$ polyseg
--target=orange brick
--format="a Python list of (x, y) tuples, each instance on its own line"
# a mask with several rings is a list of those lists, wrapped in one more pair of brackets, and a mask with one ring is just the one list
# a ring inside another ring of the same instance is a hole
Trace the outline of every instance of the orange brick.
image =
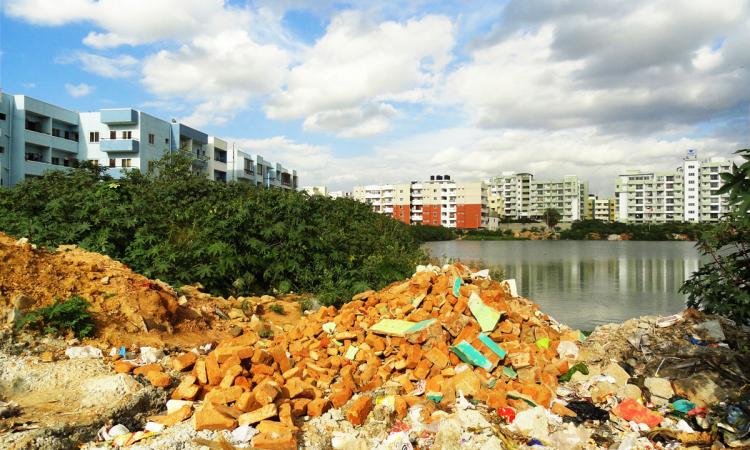
[(259, 422), (263, 420), (271, 418), (277, 415), (278, 412), (276, 404), (271, 403), (255, 410), (242, 414), (238, 419), (238, 423), (241, 425), (251, 425)]
[(362, 395), (355, 400), (346, 412), (346, 416), (347, 420), (354, 425), (361, 425), (367, 417), (373, 406), (372, 397), (366, 395)]
[(434, 347), (425, 354), (425, 358), (426, 358), (430, 361), (436, 366), (441, 369), (445, 368), (449, 363), (450, 361), (447, 353), (445, 353), (436, 347)]
[(214, 404), (210, 402), (205, 402), (200, 410), (196, 411), (195, 416), (195, 431), (208, 430), (214, 430), (233, 429), (237, 427), (238, 422), (232, 417), (224, 414), (215, 408)]
[(257, 386), (256, 386), (253, 392), (255, 399), (258, 403), (262, 405), (266, 405), (273, 402), (281, 390), (280, 386), (276, 382), (269, 379), (267, 379)]
[(152, 370), (146, 374), (146, 377), (153, 386), (157, 387), (166, 388), (171, 385), (171, 380), (170, 376), (162, 372)]
[(182, 407), (170, 414), (151, 417), (147, 420), (161, 424), (167, 427), (170, 427), (189, 418), (192, 414), (192, 409), (191, 405), (183, 405)]
[(394, 400), (394, 408), (396, 412), (397, 419), (404, 419), (407, 413), (408, 409), (408, 405), (403, 396), (397, 395)]
[(152, 371), (162, 372), (163, 370), (162, 366), (157, 363), (151, 363), (138, 367), (133, 370), (133, 374), (137, 376), (138, 375), (146, 375)]
[(189, 369), (194, 365), (197, 360), (197, 355), (192, 352), (187, 352), (183, 354), (176, 357), (172, 361), (172, 366), (174, 370), (179, 371), (183, 371)]
[(327, 399), (322, 398), (318, 398), (311, 401), (307, 405), (307, 415), (311, 417), (315, 417), (320, 416), (328, 410), (331, 406), (331, 402)]
[(215, 358), (210, 355), (205, 361), (208, 385), (209, 384), (214, 386), (219, 385), (223, 377), (222, 373), (220, 369), (219, 364)]
[(282, 372), (286, 372), (292, 368), (292, 364), (286, 354), (286, 350), (278, 344), (271, 350), (271, 354), (274, 360), (279, 366), (279, 367)]
[(256, 448), (274, 450), (297, 450), (297, 440), (292, 432), (286, 432), (284, 433), (261, 433), (255, 436), (252, 440), (252, 446)]
[(114, 364), (114, 371), (117, 373), (130, 373), (135, 367), (134, 365), (126, 361), (116, 361)]
[(194, 373), (200, 384), (208, 384), (208, 380), (206, 368), (206, 364), (205, 360), (201, 359), (196, 362), (194, 366)]
[(353, 395), (352, 390), (346, 387), (342, 387), (335, 390), (329, 395), (329, 399), (335, 408), (338, 408), (346, 404)]

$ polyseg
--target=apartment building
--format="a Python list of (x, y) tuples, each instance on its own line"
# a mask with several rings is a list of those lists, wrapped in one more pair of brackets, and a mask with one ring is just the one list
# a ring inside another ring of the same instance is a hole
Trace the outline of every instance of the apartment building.
[(467, 229), (486, 228), (489, 220), (488, 191), (485, 182), (456, 182), (448, 175), (432, 175), (428, 181), (395, 184), (355, 186), (352, 197), (356, 200), (369, 204), (375, 212), (391, 215), (395, 219), (408, 224), (419, 224), (441, 226), (452, 228)]
[(637, 170), (630, 170), (618, 177), (615, 188), (617, 207), (617, 221), (629, 223), (702, 222), (716, 222), (725, 214), (730, 211), (727, 194), (719, 195), (717, 191), (721, 185), (720, 173), (731, 171), (731, 161), (724, 158), (714, 158), (702, 161), (698, 159), (696, 152), (691, 150), (683, 160), (682, 164), (673, 171), (661, 172), (644, 172)]
[(614, 222), (615, 220), (616, 202), (614, 198), (600, 199), (595, 195), (589, 194), (588, 197), (585, 218), (591, 220), (598, 220), (604, 222)]
[(547, 209), (556, 209), (561, 215), (561, 222), (571, 222), (583, 219), (585, 212), (585, 200), (588, 196), (588, 188), (587, 183), (581, 182), (576, 175), (569, 175), (560, 180), (531, 180), (529, 201), (528, 217), (539, 220)]
[(488, 181), (489, 187), (488, 195), (493, 199), (494, 210), (501, 218), (526, 219), (530, 218), (531, 198), (531, 182), (533, 179), (533, 175), (529, 173), (518, 173), (507, 171), (509, 172), (502, 172), (501, 176), (493, 178)]
[[(64, 170), (86, 160), (107, 168), (110, 175), (116, 178), (122, 177), (129, 170), (147, 171), (152, 164), (166, 153), (179, 152), (192, 157), (194, 172), (219, 181), (247, 181), (261, 186), (296, 189), (298, 184), (297, 173), (277, 164), (273, 165), (257, 155), (254, 159), (242, 151), (229, 148), (227, 142), (174, 120), (169, 122), (133, 108), (103, 109), (91, 112), (76, 112), (23, 95), (0, 94), (0, 187), (10, 187), (27, 178), (41, 175), (48, 170)], [(263, 165), (263, 177), (256, 177), (257, 169), (255, 161)]]

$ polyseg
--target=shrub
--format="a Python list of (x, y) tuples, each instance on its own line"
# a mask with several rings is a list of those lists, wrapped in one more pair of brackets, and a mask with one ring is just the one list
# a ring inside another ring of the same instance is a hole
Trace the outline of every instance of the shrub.
[(698, 308), (706, 312), (724, 315), (742, 324), (750, 324), (750, 214), (750, 148), (736, 151), (747, 161), (740, 166), (733, 165), (732, 173), (721, 175), (724, 182), (718, 193), (729, 193), (729, 201), (735, 208), (734, 212), (726, 216), (722, 222), (704, 231), (700, 236), (697, 246), (703, 254), (711, 257), (711, 261), (705, 264), (686, 281), (681, 288), (681, 292), (687, 294), (687, 306)]
[(242, 296), (276, 289), (281, 292), (313, 292), (326, 299), (327, 304), (339, 305), (361, 289), (379, 289), (395, 280), (407, 277), (425, 257), (410, 226), (371, 211), (368, 206), (350, 199), (334, 199), (278, 189), (259, 189), (250, 184), (214, 182), (191, 172), (191, 159), (181, 155), (168, 155), (156, 163), (150, 172), (129, 171), (124, 178), (115, 180), (92, 168), (49, 173), (38, 179), (27, 180), (10, 189), (0, 189), (0, 230), (46, 246), (74, 243), (87, 250), (108, 254), (150, 278), (158, 278), (177, 286), (199, 282), (212, 294)]
[(90, 303), (81, 297), (74, 296), (65, 301), (57, 301), (52, 305), (34, 310), (21, 318), (16, 325), (18, 329), (26, 327), (47, 334), (61, 334), (68, 331), (72, 331), (77, 338), (84, 338), (93, 335), (95, 331), (95, 325), (91, 314), (88, 310)]
[(270, 304), (269, 310), (277, 314), (283, 315), (284, 313), (285, 315), (285, 311), (282, 305), (280, 304), (272, 304), (271, 306)]

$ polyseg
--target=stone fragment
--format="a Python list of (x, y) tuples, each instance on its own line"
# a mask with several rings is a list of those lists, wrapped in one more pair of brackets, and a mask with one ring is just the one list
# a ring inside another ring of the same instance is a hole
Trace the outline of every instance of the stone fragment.
[(239, 416), (237, 420), (240, 425), (251, 425), (259, 422), (265, 419), (271, 418), (277, 415), (278, 412), (276, 404), (271, 403), (253, 411), (245, 413)]
[(174, 370), (179, 371), (183, 371), (189, 369), (194, 365), (197, 360), (197, 355), (192, 352), (187, 352), (178, 356), (172, 360), (172, 366)]
[(116, 361), (114, 364), (114, 371), (117, 373), (129, 373), (134, 370), (135, 366), (131, 363), (126, 361)]
[(157, 387), (166, 388), (171, 385), (171, 379), (169, 375), (162, 372), (155, 371), (151, 371), (146, 374), (146, 377), (153, 386)]
[(252, 445), (254, 448), (274, 450), (296, 450), (298, 447), (296, 438), (292, 432), (276, 433), (261, 433), (255, 436), (252, 440)]
[(330, 407), (331, 403), (328, 399), (323, 398), (319, 398), (311, 401), (307, 406), (307, 415), (311, 417), (316, 417), (320, 416), (327, 411)]
[(149, 418), (149, 421), (155, 422), (165, 426), (170, 427), (189, 418), (192, 414), (192, 407), (189, 405), (184, 405), (176, 411), (166, 415), (154, 416)]
[(210, 402), (204, 402), (203, 406), (195, 414), (195, 427), (196, 431), (207, 430), (214, 430), (233, 429), (237, 427), (238, 421), (231, 417), (217, 410), (214, 404)]

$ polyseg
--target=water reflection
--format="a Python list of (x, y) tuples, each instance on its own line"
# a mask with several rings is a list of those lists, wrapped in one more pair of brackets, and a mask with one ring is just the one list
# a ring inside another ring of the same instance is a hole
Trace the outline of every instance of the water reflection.
[(684, 280), (699, 267), (700, 258), (692, 243), (684, 242), (607, 242), (585, 241), (507, 241), (493, 242), (451, 241), (425, 244), (434, 256), (446, 256), (464, 259), (479, 259), (501, 266), (509, 278), (516, 278), (521, 294), (532, 299), (559, 320), (573, 326), (588, 329), (605, 322), (620, 321), (646, 314), (671, 314), (684, 308), (684, 297), (677, 292)]

